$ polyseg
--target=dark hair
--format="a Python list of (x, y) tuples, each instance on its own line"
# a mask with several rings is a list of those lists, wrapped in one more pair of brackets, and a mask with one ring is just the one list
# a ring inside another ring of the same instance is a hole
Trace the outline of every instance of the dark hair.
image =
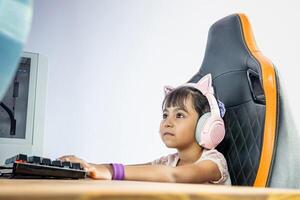
[(200, 117), (204, 114), (208, 112), (210, 112), (210, 107), (207, 98), (198, 90), (195, 88), (186, 86), (184, 87), (180, 87), (168, 93), (165, 97), (162, 104), (162, 109), (163, 109), (170, 106), (182, 108), (182, 109), (187, 110), (185, 105), (185, 101), (191, 96), (192, 100), (194, 108), (198, 114), (198, 117)]

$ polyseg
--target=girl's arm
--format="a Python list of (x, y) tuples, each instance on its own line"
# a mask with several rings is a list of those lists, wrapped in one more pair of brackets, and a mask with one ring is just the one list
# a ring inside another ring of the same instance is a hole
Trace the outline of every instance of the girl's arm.
[[(175, 167), (171, 167), (162, 165), (143, 165), (129, 166), (125, 166), (125, 180), (146, 181), (166, 182), (189, 183), (204, 183), (210, 181), (218, 181), (221, 177), (221, 173), (217, 165), (213, 162), (209, 160), (205, 160), (194, 164), (190, 164), (182, 166)], [(92, 165), (95, 167), (93, 172), (90, 173), (91, 178), (98, 179), (106, 179), (110, 180), (112, 176), (113, 171), (111, 165)]]
[[(197, 163), (185, 165), (184, 166), (172, 167), (161, 165), (151, 165), (148, 163), (137, 165), (129, 165), (125, 166), (125, 180), (146, 181), (167, 182), (190, 183), (204, 183), (210, 181), (218, 181), (221, 177), (221, 173), (218, 168), (217, 164), (212, 161), (208, 160), (204, 160)], [(59, 159), (74, 162), (80, 162), (90, 177), (94, 179), (98, 179), (111, 180), (113, 172), (112, 166), (109, 164), (98, 164), (88, 163), (85, 161), (74, 156), (64, 156)]]

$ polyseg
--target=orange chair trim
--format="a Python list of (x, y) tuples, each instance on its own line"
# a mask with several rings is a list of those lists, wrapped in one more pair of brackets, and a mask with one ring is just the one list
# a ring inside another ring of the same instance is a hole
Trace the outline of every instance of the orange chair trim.
[(263, 88), (265, 93), (266, 103), (266, 110), (264, 130), (263, 143), (260, 161), (256, 178), (253, 186), (258, 187), (266, 187), (268, 183), (269, 174), (271, 165), (275, 142), (276, 137), (277, 117), (277, 92), (276, 77), (275, 70), (272, 63), (258, 50), (252, 31), (251, 26), (249, 22), (247, 17), (243, 14), (238, 14), (241, 22), (243, 33), (244, 40), (250, 52), (255, 59), (260, 63), (261, 67), (262, 74)]

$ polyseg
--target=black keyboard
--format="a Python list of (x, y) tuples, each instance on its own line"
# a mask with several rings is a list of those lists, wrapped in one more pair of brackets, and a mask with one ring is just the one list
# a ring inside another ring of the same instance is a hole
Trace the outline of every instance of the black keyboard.
[(86, 177), (86, 172), (80, 165), (80, 163), (64, 162), (59, 160), (55, 160), (51, 161), (51, 159), (37, 156), (32, 156), (28, 157), (27, 155), (23, 154), (19, 154), (15, 156), (7, 159), (4, 166), (0, 166), (0, 175), (5, 177), (14, 178), (40, 178), (73, 179), (80, 179)]

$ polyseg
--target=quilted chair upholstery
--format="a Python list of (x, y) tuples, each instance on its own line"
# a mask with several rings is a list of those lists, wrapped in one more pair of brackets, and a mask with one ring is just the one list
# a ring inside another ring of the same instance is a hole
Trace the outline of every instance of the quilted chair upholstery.
[(233, 185), (240, 185), (265, 187), (269, 186), (273, 162), (275, 156), (277, 136), (277, 123), (279, 115), (278, 109), (279, 105), (278, 100), (279, 95), (277, 91), (278, 87), (276, 71), (272, 63), (266, 58), (262, 54), (257, 48), (248, 19), (244, 14), (234, 14), (219, 20), (210, 27), (205, 54), (202, 64), (199, 71), (187, 82), (197, 82), (200, 78), (209, 73), (212, 74), (216, 97), (224, 103), (226, 107), (226, 112), (224, 119), (226, 130), (225, 140), (216, 148), (222, 152), (227, 160), (230, 174)]

